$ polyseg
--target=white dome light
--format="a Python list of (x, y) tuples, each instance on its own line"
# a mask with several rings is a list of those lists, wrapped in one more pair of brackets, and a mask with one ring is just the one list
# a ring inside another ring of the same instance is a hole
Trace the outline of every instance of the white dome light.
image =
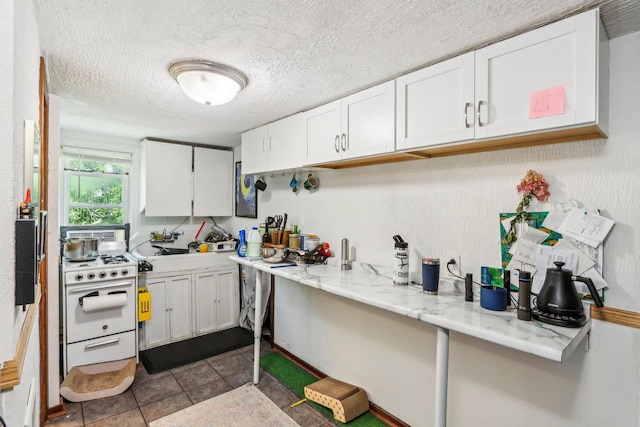
[(169, 68), (170, 74), (178, 83), (185, 94), (192, 99), (200, 103), (207, 105), (221, 105), (230, 102), (237, 94), (241, 90), (247, 85), (247, 77), (241, 72), (230, 67), (210, 62), (194, 60), (195, 61), (183, 61), (175, 63)]

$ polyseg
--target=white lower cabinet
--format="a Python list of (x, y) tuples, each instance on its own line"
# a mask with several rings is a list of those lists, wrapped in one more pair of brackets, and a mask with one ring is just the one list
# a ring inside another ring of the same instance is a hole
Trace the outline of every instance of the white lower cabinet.
[(146, 286), (151, 295), (151, 319), (143, 323), (143, 328), (140, 337), (140, 346), (142, 350), (237, 326), (239, 322), (239, 287), (237, 266), (214, 270), (204, 270), (156, 275), (149, 273), (140, 276), (140, 285)]
[(147, 278), (146, 285), (148, 290), (151, 294), (151, 319), (144, 323), (144, 347), (149, 348), (192, 337), (191, 320), (191, 275), (186, 275)]
[(239, 290), (237, 270), (233, 270), (198, 273), (195, 276), (194, 288), (195, 326), (195, 336), (230, 328), (238, 325), (239, 317)]

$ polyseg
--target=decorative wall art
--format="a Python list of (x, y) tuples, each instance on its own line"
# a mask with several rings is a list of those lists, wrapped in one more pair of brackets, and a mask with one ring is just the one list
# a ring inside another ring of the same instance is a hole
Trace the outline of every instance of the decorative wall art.
[(254, 175), (241, 175), (241, 162), (235, 162), (235, 216), (240, 217), (257, 218), (257, 195), (254, 187), (255, 179)]

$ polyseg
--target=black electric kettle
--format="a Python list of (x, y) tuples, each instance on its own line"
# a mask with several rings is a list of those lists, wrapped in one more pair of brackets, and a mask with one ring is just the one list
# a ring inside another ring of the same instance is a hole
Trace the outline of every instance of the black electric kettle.
[(557, 268), (551, 268), (547, 270), (545, 281), (537, 297), (536, 306), (532, 310), (532, 317), (539, 321), (555, 325), (569, 327), (582, 327), (586, 322), (586, 317), (584, 313), (584, 308), (573, 282), (577, 281), (585, 283), (589, 290), (597, 307), (602, 307), (603, 304), (591, 279), (586, 277), (574, 276), (570, 270), (563, 269), (564, 262), (554, 262)]

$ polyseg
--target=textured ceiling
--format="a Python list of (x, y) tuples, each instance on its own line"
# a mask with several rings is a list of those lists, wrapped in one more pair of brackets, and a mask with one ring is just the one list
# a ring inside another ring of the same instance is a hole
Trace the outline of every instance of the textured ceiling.
[[(74, 0), (34, 0), (41, 48), (47, 64), (49, 91), (61, 97), (61, 127), (65, 129), (136, 138), (152, 137), (218, 145), (237, 145), (240, 140), (239, 133), (282, 117), (307, 109), (454, 55), (598, 5), (610, 39), (640, 30), (640, 2), (633, 0), (596, 1), (592, 0), (275, 0)], [(167, 71), (172, 62), (185, 59), (205, 59), (230, 65), (244, 72), (249, 77), (249, 85), (229, 104), (213, 107), (198, 104), (184, 96)]]

